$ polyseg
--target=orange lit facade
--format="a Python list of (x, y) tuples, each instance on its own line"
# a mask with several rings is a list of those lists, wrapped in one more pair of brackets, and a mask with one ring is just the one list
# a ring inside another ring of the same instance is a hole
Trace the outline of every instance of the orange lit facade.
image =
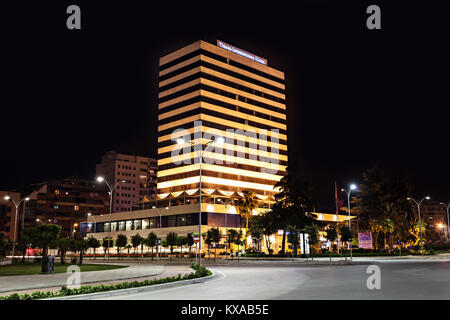
[[(266, 65), (267, 61), (260, 58), (252, 61), (253, 55), (229, 45), (221, 47), (202, 41), (198, 41), (163, 57), (159, 60), (158, 149), (158, 182), (157, 186), (158, 200), (173, 199), (195, 201), (200, 191), (200, 174), (199, 153), (204, 149), (201, 176), (203, 202), (210, 202), (218, 198), (223, 201), (241, 196), (244, 190), (252, 190), (262, 202), (271, 202), (275, 193), (274, 186), (284, 174), (287, 164), (287, 134), (284, 73)], [(191, 149), (188, 141), (184, 146), (176, 143), (179, 138), (188, 140), (197, 146), (197, 152)], [(224, 143), (220, 145), (213, 143), (206, 149), (207, 143), (218, 137), (224, 138)], [(243, 51), (246, 55), (238, 54)]]

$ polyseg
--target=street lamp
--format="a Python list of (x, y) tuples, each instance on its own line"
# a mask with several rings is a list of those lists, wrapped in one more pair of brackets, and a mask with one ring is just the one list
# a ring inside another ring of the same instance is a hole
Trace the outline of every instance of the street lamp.
[[(202, 265), (201, 264), (201, 228), (202, 206), (201, 208), (202, 200), (202, 170), (203, 154), (207, 149), (209, 145), (215, 142), (219, 144), (224, 144), (224, 137), (218, 137), (214, 140), (209, 140), (205, 145), (204, 150), (202, 140), (199, 145), (199, 146), (191, 141), (189, 141), (193, 150), (196, 152), (199, 157), (199, 175), (200, 177), (199, 186), (199, 239), (200, 237), (199, 244), (199, 257), (198, 266)], [(178, 138), (176, 141), (178, 145), (182, 145), (188, 143), (182, 138)]]
[(94, 224), (93, 233), (97, 232), (96, 231), (96, 217), (92, 215), (93, 214), (89, 212), (88, 214), (87, 212), (87, 216), (90, 217), (92, 217), (94, 220)]
[(427, 196), (418, 201), (417, 201), (413, 198), (407, 198), (408, 201), (413, 201), (417, 206), (418, 210), (419, 222), (420, 236), (421, 254), (424, 255), (423, 248), (422, 233), (422, 229), (421, 216), (420, 207), (421, 203), (425, 200), (429, 200), (432, 199), (428, 196)]
[(450, 222), (449, 217), (450, 203), (447, 204), (442, 202), (440, 204), (446, 207), (447, 213), (447, 241), (449, 238)]
[(76, 231), (76, 227), (78, 227), (78, 223), (74, 223), (72, 229), (72, 234), (73, 238)]
[[(157, 206), (152, 206), (152, 209), (157, 209), (158, 212), (160, 217), (160, 221), (159, 225), (160, 225), (159, 227), (161, 230), (162, 226), (162, 218), (160, 208), (155, 207)], [(157, 246), (157, 261), (159, 261), (159, 243)], [(167, 210), (170, 208), (166, 206), (165, 209)]]
[[(155, 207), (157, 206), (152, 206), (152, 209), (157, 209), (158, 212), (160, 217), (160, 225), (159, 223), (160, 227), (159, 228), (163, 227), (162, 226), (162, 220), (160, 208)], [(170, 207), (165, 207), (166, 210), (170, 209), (168, 208)]]
[(113, 196), (113, 192), (117, 185), (121, 183), (125, 183), (127, 181), (123, 180), (119, 181), (113, 185), (110, 184), (104, 177), (100, 176), (97, 177), (97, 182), (102, 183), (104, 181), (110, 191), (109, 192), (110, 199), (109, 214), (109, 220), (108, 237), (107, 256), (107, 262), (109, 262), (109, 255), (111, 232), (111, 222), (112, 210)]
[(12, 255), (12, 259), (14, 259), (15, 251), (16, 233), (17, 229), (17, 225), (18, 209), (22, 202), (31, 200), (27, 197), (25, 198), (20, 200), (18, 203), (11, 198), (10, 196), (6, 195), (3, 200), (10, 201), (14, 204), (16, 209), (15, 212), (14, 234), (13, 242)]
[[(38, 218), (34, 221), (41, 223), (42, 224), (48, 224), (44, 222)], [(52, 220), (50, 219), (48, 219), (47, 222), (52, 222)]]
[[(348, 202), (348, 225), (350, 232), (351, 230), (351, 217), (350, 219), (351, 213), (351, 202), (350, 204), (351, 192), (352, 190), (356, 190), (357, 188), (356, 184), (351, 184), (348, 190), (342, 189), (340, 190), (347, 194)], [(352, 239), (351, 238), (349, 248), (350, 246), (350, 255), (352, 261)]]

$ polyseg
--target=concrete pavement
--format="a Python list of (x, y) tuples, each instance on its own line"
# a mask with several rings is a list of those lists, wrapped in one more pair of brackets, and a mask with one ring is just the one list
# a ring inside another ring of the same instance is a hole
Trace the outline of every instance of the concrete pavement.
[(295, 263), (278, 265), (271, 262), (209, 267), (218, 275), (212, 280), (207, 282), (188, 285), (181, 288), (174, 288), (103, 298), (109, 300), (144, 300), (148, 299), (163, 300), (181, 300), (186, 299), (186, 290), (189, 290), (189, 299), (195, 300), (199, 299), (206, 300), (216, 299), (221, 300), (246, 300), (287, 299), (291, 300), (326, 299), (354, 299), (359, 300), (382, 299), (390, 300), (395, 299), (450, 299), (450, 259), (441, 257), (432, 259), (419, 257), (403, 259), (364, 259), (380, 267), (381, 289), (368, 289), (367, 280), (371, 274), (366, 273), (368, 265), (335, 265), (331, 266), (321, 265), (309, 265)]
[[(124, 265), (129, 267), (109, 270), (82, 272), (81, 275), (81, 284), (127, 279), (154, 276), (164, 272), (164, 266), (154, 264), (126, 263), (112, 262), (113, 265)], [(0, 293), (30, 289), (58, 287), (65, 285), (70, 274), (62, 273), (55, 274), (18, 275), (14, 276), (0, 276)]]

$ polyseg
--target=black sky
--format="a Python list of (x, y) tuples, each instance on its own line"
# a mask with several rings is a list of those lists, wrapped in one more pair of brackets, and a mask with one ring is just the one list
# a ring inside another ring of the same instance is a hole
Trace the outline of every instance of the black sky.
[[(392, 175), (405, 174), (416, 187), (417, 196), (428, 194), (440, 200), (450, 200), (449, 139), (449, 10), (439, 1), (419, 1), (312, 1), (278, 2), (232, 1), (222, 3), (190, 1), (172, 2), (158, 6), (150, 2), (73, 1), (5, 2), (1, 10), (2, 42), (2, 87), (0, 101), (3, 115), (0, 128), (3, 152), (0, 158), (0, 188), (6, 190), (49, 179), (70, 176), (93, 178), (96, 164), (104, 152), (112, 149), (127, 153), (155, 156), (158, 57), (200, 39), (213, 42), (219, 39), (268, 59), (270, 65), (286, 72), (289, 153), (296, 155), (315, 188), (322, 207), (332, 206), (334, 179), (341, 185), (361, 181), (361, 172), (376, 163)], [(66, 28), (66, 7), (71, 4), (79, 4), (82, 11), (82, 31), (71, 31)], [(366, 28), (366, 7), (377, 3), (382, 9), (382, 30), (371, 31)]]

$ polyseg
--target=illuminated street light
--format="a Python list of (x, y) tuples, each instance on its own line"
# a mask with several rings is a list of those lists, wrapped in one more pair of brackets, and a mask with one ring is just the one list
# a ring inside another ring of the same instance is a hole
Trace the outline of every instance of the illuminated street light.
[(87, 214), (88, 217), (92, 217), (94, 220), (94, 234), (96, 231), (96, 217), (91, 214), (93, 213), (89, 212)]
[[(210, 140), (205, 144), (205, 148), (202, 147), (202, 141), (198, 146), (191, 141), (189, 141), (193, 150), (196, 152), (199, 157), (199, 175), (200, 177), (199, 186), (199, 235), (200, 239), (199, 244), (199, 257), (198, 266), (201, 266), (201, 221), (202, 213), (201, 215), (202, 207), (201, 209), (202, 199), (202, 170), (203, 154), (207, 149), (209, 145), (215, 142), (220, 145), (224, 143), (223, 137), (216, 137), (216, 140)], [(178, 138), (176, 141), (178, 145), (182, 145), (188, 142), (182, 138)]]
[(111, 220), (112, 212), (113, 196), (113, 192), (117, 185), (121, 183), (125, 183), (127, 181), (123, 180), (122, 180), (112, 185), (102, 176), (98, 176), (96, 180), (100, 183), (105, 182), (105, 183), (110, 191), (109, 192), (110, 199), (109, 214), (109, 219), (108, 238), (107, 257), (107, 262), (109, 262), (110, 239), (111, 231)]
[[(347, 194), (348, 202), (348, 225), (350, 232), (351, 230), (351, 221), (350, 217), (351, 215), (351, 203), (350, 205), (351, 192), (352, 190), (356, 190), (357, 188), (356, 184), (351, 184), (349, 187), (348, 191), (342, 188), (341, 190)], [(349, 247), (350, 247), (350, 257), (352, 261), (352, 240), (354, 239), (351, 239)]]
[(421, 216), (420, 207), (421, 203), (425, 200), (429, 200), (432, 199), (428, 196), (427, 196), (418, 201), (417, 201), (413, 198), (408, 197), (407, 199), (408, 201), (412, 201), (417, 205), (418, 211), (419, 220), (420, 238), (421, 250), (421, 254), (424, 255), (423, 248), (422, 233), (422, 229)]
[(20, 200), (18, 203), (13, 200), (9, 195), (6, 195), (3, 200), (10, 201), (14, 204), (16, 209), (15, 214), (14, 233), (13, 243), (12, 254), (12, 259), (14, 259), (15, 251), (16, 234), (17, 230), (17, 225), (18, 209), (22, 202), (31, 200), (27, 197), (25, 198)]

